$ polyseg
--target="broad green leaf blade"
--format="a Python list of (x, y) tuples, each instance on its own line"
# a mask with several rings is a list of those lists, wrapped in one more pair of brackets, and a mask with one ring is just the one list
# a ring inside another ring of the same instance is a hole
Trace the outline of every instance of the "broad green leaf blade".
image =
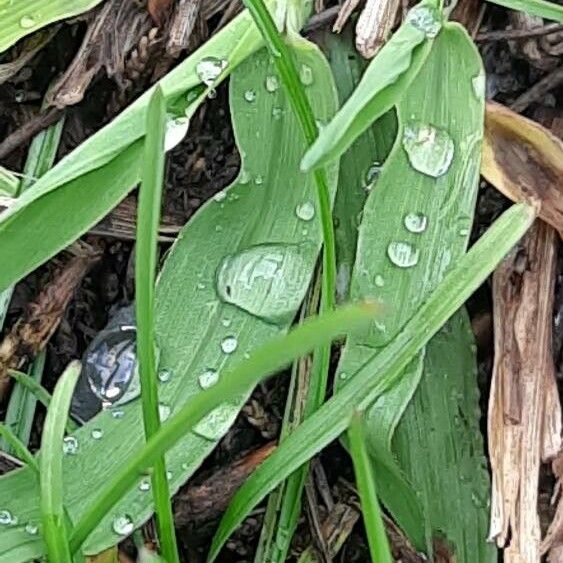
[[(266, 88), (266, 78), (276, 74), (266, 52), (262, 51), (244, 63), (232, 76), (230, 87), (231, 108), (237, 144), (243, 157), (242, 170), (237, 181), (210, 201), (190, 220), (173, 247), (160, 274), (156, 297), (156, 332), (160, 353), (160, 368), (170, 370), (173, 376), (159, 388), (160, 400), (173, 413), (190, 399), (202, 392), (198, 378), (209, 369), (222, 373), (260, 344), (287, 330), (308, 287), (320, 249), (321, 231), (317, 213), (308, 221), (298, 217), (297, 207), (316, 201), (312, 177), (299, 173), (298, 164), (305, 147), (300, 130), (281, 87), (270, 93)], [(78, 455), (65, 457), (65, 500), (73, 521), (78, 521), (99, 490), (143, 442), (140, 403), (136, 401), (122, 407), (123, 416), (115, 419), (109, 411), (101, 413), (75, 434), (80, 445)], [(197, 434), (187, 435), (166, 457), (167, 467), (172, 473), (170, 487), (173, 492), (194, 472), (228, 428), (246, 397), (236, 396), (202, 425)], [(85, 544), (86, 553), (95, 553), (122, 539), (111, 530), (115, 515), (130, 514), (136, 527), (149, 517), (152, 509), (150, 495), (135, 487), (100, 524)], [(36, 490), (27, 471), (18, 471), (0, 480), (0, 506), (7, 505), (18, 513), (22, 524), (37, 514)], [(317, 119), (328, 121), (337, 107), (331, 74), (325, 62), (325, 70), (307, 90)], [(250, 294), (244, 293), (244, 283), (238, 283), (237, 269), (254, 262), (267, 268), (280, 267), (278, 279), (285, 282), (272, 293), (267, 286), (257, 285)], [(0, 561), (13, 561), (26, 545), (33, 544), (36, 555), (42, 552), (42, 544), (18, 528), (11, 530), (0, 529)], [(320, 58), (318, 51), (296, 52), (299, 63), (318, 67)], [(331, 167), (329, 175), (332, 197), (336, 189), (337, 168)], [(103, 430), (103, 439), (93, 440), (90, 433), (95, 428)], [(215, 286), (221, 270), (222, 287)], [(239, 307), (226, 301), (236, 299)]]
[[(0, 291), (16, 282), (39, 265), (57, 253), (99, 221), (131, 191), (140, 178), (140, 167), (142, 160), (142, 138), (145, 133), (145, 111), (153, 89), (150, 89), (116, 118), (63, 159), (0, 215), (0, 263), (10, 264), (9, 268), (0, 268)], [(227, 61), (225, 72), (218, 77), (218, 82), (261, 46), (261, 39), (248, 14), (241, 14), (159, 82), (169, 106), (177, 106), (175, 118), (182, 117), (184, 110), (191, 115), (205, 98), (204, 93), (189, 105), (185, 100), (188, 91), (202, 87), (197, 72), (197, 65), (205, 56)], [(35, 243), (31, 249), (28, 241), (29, 232), (35, 232)]]
[(92, 8), (103, 0), (27, 0), (23, 2), (8, 0), (0, 0), (0, 52), (4, 51), (21, 38), (49, 24), (65, 18), (75, 16)]
[(358, 86), (330, 123), (320, 131), (318, 138), (302, 159), (301, 169), (309, 170), (338, 157), (369, 127), (381, 116), (391, 109), (400, 100), (410, 83), (414, 80), (430, 49), (432, 42), (418, 24), (414, 26), (422, 10), (435, 24), (437, 30), (441, 24), (441, 18), (433, 6), (434, 2), (425, 0), (412, 10), (406, 20), (373, 60), (366, 70)]
[(544, 0), (488, 0), (491, 2), (511, 9), (525, 12), (529, 14), (563, 23), (563, 6), (555, 3)]
[(48, 560), (54, 562), (71, 563), (72, 559), (70, 552), (67, 534), (67, 523), (65, 514), (63, 484), (63, 439), (73, 390), (80, 374), (81, 366), (79, 362), (73, 361), (64, 371), (56, 385), (50, 407), (45, 418), (41, 443), (40, 470), (40, 494), (42, 529), (42, 535), (45, 541)]
[[(423, 348), (439, 329), (463, 304), (488, 276), (500, 261), (525, 233), (537, 216), (537, 210), (524, 204), (518, 204), (509, 209), (492, 226), (489, 230), (453, 268), (395, 338), (380, 352), (366, 358), (366, 362), (350, 381), (306, 421), (267, 459), (263, 462), (239, 490), (224, 515), (213, 541), (208, 560), (214, 560), (225, 541), (256, 505), (274, 488), (290, 474), (346, 430), (355, 411), (364, 410), (401, 379), (403, 371), (419, 350)], [(377, 378), (372, 377), (374, 373), (380, 374)]]
[(489, 517), (490, 482), (479, 423), (480, 414), (475, 355), (472, 349), (474, 340), (466, 312), (460, 311), (438, 333), (427, 346), (422, 380), (398, 425), (393, 438), (393, 450), (408, 479), (422, 499), (431, 527), (452, 551), (456, 561), (471, 563), (483, 562), (492, 563), (497, 562), (497, 551), (494, 545), (486, 541)]

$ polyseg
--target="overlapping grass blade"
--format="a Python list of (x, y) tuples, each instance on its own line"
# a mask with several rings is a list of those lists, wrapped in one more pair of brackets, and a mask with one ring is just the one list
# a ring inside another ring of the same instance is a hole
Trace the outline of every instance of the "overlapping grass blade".
[(9, 445), (13, 454), (17, 457), (38, 474), (39, 472), (37, 461), (29, 451), (26, 446), (14, 432), (5, 423), (0, 423), (0, 435), (5, 443)]
[(4, 51), (23, 37), (49, 24), (59, 20), (75, 16), (90, 9), (98, 4), (103, 0), (66, 0), (62, 2), (51, 2), (43, 0), (27, 0), (23, 2), (13, 2), (9, 0), (1, 0), (0, 5), (0, 52)]
[(63, 496), (63, 439), (73, 390), (80, 373), (81, 367), (80, 362), (72, 362), (61, 375), (54, 392), (52, 401), (45, 420), (41, 444), (40, 469), (40, 491), (42, 534), (46, 547), (48, 560), (63, 563), (71, 563), (72, 559), (68, 542), (67, 525)]
[[(230, 102), (236, 139), (242, 158), (242, 169), (236, 182), (207, 203), (189, 222), (170, 251), (159, 277), (156, 294), (156, 335), (160, 348), (159, 369), (169, 370), (173, 376), (159, 387), (160, 402), (173, 412), (202, 392), (200, 377), (208, 370), (215, 370), (222, 377), (239, 359), (262, 343), (287, 330), (306, 292), (317, 260), (322, 238), (313, 180), (299, 172), (298, 165), (305, 148), (300, 129), (281, 86), (271, 92), (266, 87), (266, 78), (277, 75), (265, 49), (244, 63), (231, 77)], [(117, 469), (142, 444), (142, 422), (140, 404), (136, 401), (118, 408), (124, 416), (115, 419), (110, 410), (102, 412), (75, 434), (80, 445), (77, 455), (65, 457), (65, 498), (72, 521), (79, 520), (99, 489), (114, 475)], [(197, 468), (227, 430), (246, 397), (233, 397), (199, 427), (198, 433), (191, 433), (179, 442), (167, 455), (171, 491), (175, 492)], [(225, 287), (218, 293), (217, 277), (220, 269), (227, 265), (226, 278), (231, 275), (229, 266), (241, 259), (265, 264), (282, 264), (277, 279), (285, 281), (280, 301), (266, 288), (254, 287), (238, 306), (227, 301)], [(84, 545), (85, 553), (95, 553), (122, 539), (112, 529), (113, 517), (128, 513), (136, 526), (148, 518), (152, 510), (150, 495), (134, 487), (101, 522)], [(22, 470), (0, 479), (0, 505), (13, 509), (23, 521), (37, 517), (36, 491), (27, 471)], [(317, 119), (327, 122), (336, 110), (334, 86), (329, 72), (322, 72), (306, 90)], [(0, 561), (9, 560), (18, 552), (41, 554), (41, 542), (20, 530), (0, 529)], [(318, 65), (316, 53), (299, 51), (297, 64)], [(315, 214), (310, 220), (301, 219), (295, 211), (305, 204), (307, 210), (312, 204)], [(328, 173), (331, 198), (336, 190), (337, 168), (333, 166)], [(93, 428), (103, 430), (103, 439), (93, 440), (90, 435)], [(283, 303), (281, 309), (271, 303)], [(85, 470), (95, 465), (96, 471)]]
[(491, 2), (511, 9), (525, 12), (529, 14), (563, 23), (563, 6), (555, 3), (544, 0), (488, 0)]
[[(137, 341), (137, 349), (144, 429), (146, 438), (150, 439), (160, 428), (155, 347), (154, 310), (154, 288), (156, 276), (158, 242), (157, 242), (164, 175), (165, 154), (164, 149), (165, 125), (165, 101), (161, 89), (157, 86), (148, 105), (142, 181), (139, 196), (139, 205), (137, 223), (137, 238), (135, 270)], [(174, 563), (179, 561), (170, 495), (166, 470), (165, 458), (162, 456), (155, 461), (151, 478), (159, 536), (159, 542), (163, 556), (168, 563)]]
[(465, 256), (461, 258), (398, 334), (381, 352), (366, 358), (366, 362), (347, 385), (301, 425), (269, 458), (265, 460), (239, 490), (225, 514), (214, 538), (208, 560), (214, 560), (228, 537), (252, 510), (265, 496), (291, 473), (346, 430), (355, 411), (366, 409), (379, 397), (400, 380), (403, 370), (418, 352), (459, 308), (487, 277), (506, 254), (520, 239), (535, 219), (537, 211), (524, 204), (517, 204), (503, 214)]
[(417, 22), (421, 12), (434, 23), (432, 37), (441, 24), (441, 17), (431, 0), (425, 0), (412, 9), (409, 16), (369, 65), (356, 89), (331, 122), (323, 128), (315, 142), (305, 155), (300, 166), (305, 170), (317, 167), (339, 156), (369, 127), (381, 116), (391, 109), (401, 98), (409, 85), (417, 75), (431, 47), (432, 40)]

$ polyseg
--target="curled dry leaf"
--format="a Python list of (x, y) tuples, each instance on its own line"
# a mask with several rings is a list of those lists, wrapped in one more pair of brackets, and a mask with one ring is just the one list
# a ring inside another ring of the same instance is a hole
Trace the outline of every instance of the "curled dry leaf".
[(483, 176), (493, 185), (506, 196), (516, 202), (530, 202), (540, 206), (540, 217), (555, 228), (563, 237), (563, 143), (549, 131), (537, 123), (520, 115), (497, 103), (487, 102), (481, 170)]

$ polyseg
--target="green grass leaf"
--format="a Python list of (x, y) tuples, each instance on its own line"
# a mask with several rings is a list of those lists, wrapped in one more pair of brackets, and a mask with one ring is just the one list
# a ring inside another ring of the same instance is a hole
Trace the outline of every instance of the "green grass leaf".
[[(135, 306), (137, 329), (137, 340), (136, 345), (141, 392), (141, 400), (145, 435), (148, 440), (160, 429), (160, 420), (158, 398), (157, 364), (155, 351), (154, 300), (158, 244), (157, 242), (164, 176), (165, 154), (164, 150), (166, 119), (165, 101), (161, 88), (157, 86), (148, 105), (142, 180), (139, 195), (139, 204), (137, 222), (137, 239), (135, 269), (135, 283), (136, 293)], [(171, 502), (164, 455), (155, 461), (151, 478), (160, 545), (164, 559), (170, 563), (179, 562)]]
[(0, 435), (5, 442), (9, 444), (14, 455), (22, 461), (39, 475), (39, 468), (36, 460), (29, 451), (26, 446), (14, 432), (5, 423), (0, 423)]
[[(260, 501), (285, 478), (347, 429), (355, 410), (365, 410), (380, 396), (400, 380), (404, 369), (417, 353), (480, 285), (512, 247), (516, 244), (533, 222), (537, 214), (536, 210), (524, 204), (517, 204), (504, 213), (475, 245), (453, 268), (397, 335), (381, 352), (366, 358), (366, 362), (346, 386), (336, 394), (289, 436), (269, 458), (265, 460), (239, 490), (223, 517), (213, 541), (208, 560), (214, 560), (228, 537)], [(377, 378), (372, 377), (374, 373), (379, 374)]]
[(555, 3), (543, 0), (488, 0), (491, 2), (514, 10), (518, 10), (536, 16), (556, 21), (563, 23), (563, 6)]
[(40, 468), (40, 494), (42, 529), (42, 534), (46, 547), (47, 556), (50, 561), (64, 563), (72, 563), (67, 534), (67, 524), (63, 496), (63, 440), (72, 394), (80, 373), (81, 367), (80, 362), (71, 362), (59, 379), (54, 391), (53, 398), (44, 423), (41, 445)]
[(9, 0), (0, 0), (0, 52), (4, 51), (23, 37), (51, 23), (77, 15), (98, 5), (103, 0), (66, 0), (62, 2), (54, 2), (43, 0), (27, 0), (23, 2), (13, 2)]

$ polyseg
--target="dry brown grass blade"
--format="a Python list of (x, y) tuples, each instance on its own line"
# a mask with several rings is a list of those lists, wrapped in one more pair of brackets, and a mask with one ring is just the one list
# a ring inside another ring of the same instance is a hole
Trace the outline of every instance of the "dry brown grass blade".
[(563, 237), (563, 142), (539, 124), (520, 115), (497, 103), (487, 102), (481, 171), (486, 179), (506, 196), (516, 202), (532, 202), (540, 205), (540, 217), (554, 227)]
[(161, 25), (163, 17), (168, 10), (173, 0), (148, 0), (147, 9), (153, 20), (157, 25)]
[(547, 224), (537, 221), (520, 244), (505, 260), (495, 273), (493, 280), (495, 343), (495, 359), (488, 417), (489, 448), (493, 479), (490, 537), (500, 546), (506, 546), (503, 560), (507, 563), (537, 563), (540, 559), (540, 547), (541, 535), (537, 511), (539, 467), (541, 462), (553, 457), (559, 452), (561, 445), (561, 411), (555, 381), (551, 349), (552, 333), (552, 318), (558, 237), (555, 231)]
[(0, 399), (2, 398), (9, 384), (8, 369), (19, 369), (23, 361), (29, 358), (33, 358), (45, 345), (59, 324), (66, 308), (79, 284), (91, 265), (97, 260), (98, 256), (93, 254), (73, 257), (59, 274), (48, 284), (44, 288), (36, 300), (28, 306), (26, 313), (18, 320), (0, 344)]

